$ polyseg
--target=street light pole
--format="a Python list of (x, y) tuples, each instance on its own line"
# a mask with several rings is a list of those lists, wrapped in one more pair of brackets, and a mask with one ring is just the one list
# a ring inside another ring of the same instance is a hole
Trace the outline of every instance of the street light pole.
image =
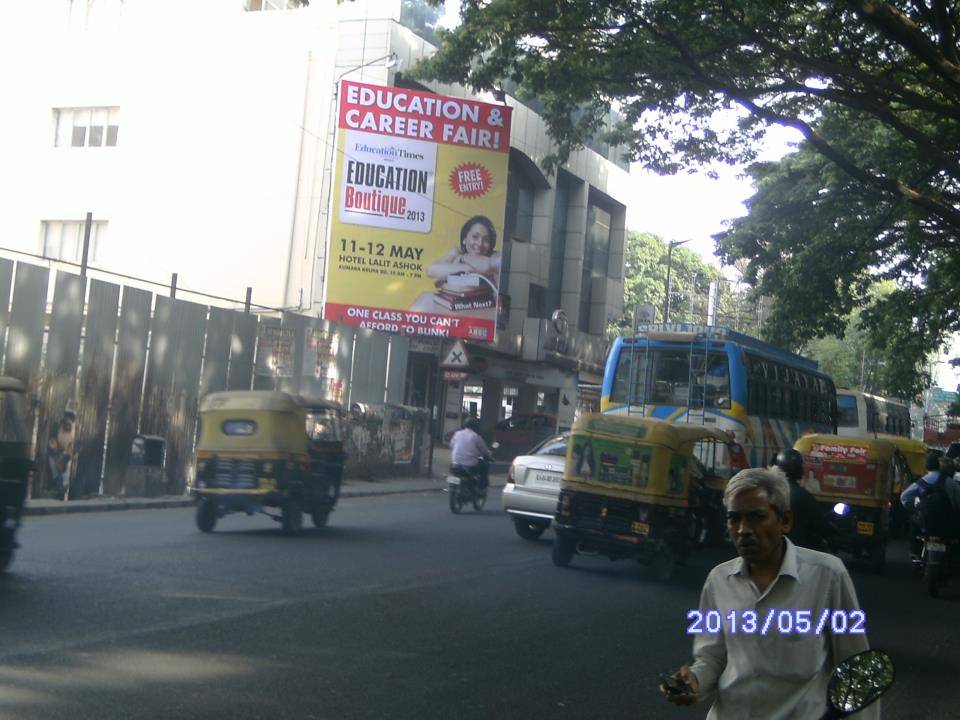
[(672, 260), (672, 254), (674, 247), (684, 244), (690, 241), (690, 239), (681, 241), (668, 241), (668, 263), (666, 283), (666, 294), (664, 310), (664, 316), (663, 323), (669, 322), (671, 299), (671, 282)]

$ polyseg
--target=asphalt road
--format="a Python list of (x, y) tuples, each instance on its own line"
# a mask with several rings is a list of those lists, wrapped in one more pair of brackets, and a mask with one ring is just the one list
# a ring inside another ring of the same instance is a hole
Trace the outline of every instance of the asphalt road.
[[(209, 536), (196, 531), (189, 508), (28, 518), (21, 537), (23, 547), (0, 585), (0, 719), (175, 718), (385, 718), (398, 719), (577, 718), (703, 718), (707, 708), (679, 709), (668, 705), (656, 692), (656, 674), (685, 662), (689, 649), (684, 612), (697, 602), (700, 585), (711, 565), (729, 556), (719, 550), (699, 555), (668, 584), (635, 564), (577, 557), (570, 569), (555, 569), (549, 559), (552, 531), (535, 543), (518, 539), (494, 495), (486, 512), (452, 517), (440, 492), (342, 500), (328, 527), (288, 539), (269, 518), (230, 516)], [(960, 693), (956, 679), (960, 664), (960, 581), (941, 600), (928, 599), (907, 570), (904, 547), (896, 546), (892, 565), (884, 577), (853, 571), (873, 645), (889, 650), (897, 666), (897, 684), (885, 701), (884, 718), (960, 718)]]

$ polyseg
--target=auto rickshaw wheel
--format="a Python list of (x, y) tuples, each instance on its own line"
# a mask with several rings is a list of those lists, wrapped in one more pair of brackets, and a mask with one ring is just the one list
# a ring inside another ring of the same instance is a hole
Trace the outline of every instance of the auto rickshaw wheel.
[(677, 556), (671, 544), (666, 542), (659, 542), (656, 547), (653, 562), (653, 568), (656, 575), (661, 581), (669, 581), (672, 577), (677, 564)]
[(548, 527), (548, 523), (544, 521), (536, 521), (519, 517), (514, 517), (514, 524), (517, 535), (526, 540), (535, 540), (539, 538)]
[(282, 507), (281, 524), (283, 533), (289, 536), (295, 536), (302, 530), (303, 522), (303, 513), (298, 501), (292, 498), (285, 501)]
[(329, 510), (319, 510), (311, 513), (311, 517), (314, 527), (321, 528), (325, 527), (328, 524), (330, 512)]
[(207, 533), (212, 532), (216, 524), (218, 517), (216, 502), (209, 498), (202, 498), (197, 508), (195, 518), (197, 528), (202, 532)]
[(877, 543), (870, 548), (868, 556), (870, 567), (875, 573), (882, 573), (885, 567), (886, 557), (886, 543)]
[(554, 540), (551, 557), (555, 566), (560, 567), (565, 567), (569, 565), (575, 553), (576, 548), (575, 543), (572, 539), (561, 534), (557, 534)]

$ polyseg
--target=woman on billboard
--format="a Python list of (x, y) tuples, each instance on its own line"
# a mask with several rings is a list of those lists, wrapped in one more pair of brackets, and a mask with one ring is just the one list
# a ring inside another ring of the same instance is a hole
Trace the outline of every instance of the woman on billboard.
[(491, 220), (485, 216), (477, 215), (467, 220), (461, 228), (459, 248), (450, 250), (435, 261), (427, 269), (427, 275), (437, 281), (438, 291), (421, 294), (410, 309), (432, 312), (444, 312), (450, 310), (475, 310), (493, 307), (496, 303), (497, 286), (501, 263), (501, 254), (495, 251), (497, 232)]

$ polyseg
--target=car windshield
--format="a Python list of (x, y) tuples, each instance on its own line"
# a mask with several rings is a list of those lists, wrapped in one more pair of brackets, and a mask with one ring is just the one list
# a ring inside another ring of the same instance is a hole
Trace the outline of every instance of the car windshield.
[(549, 455), (565, 457), (567, 446), (567, 435), (561, 435), (547, 439), (533, 450), (530, 454), (539, 455)]

